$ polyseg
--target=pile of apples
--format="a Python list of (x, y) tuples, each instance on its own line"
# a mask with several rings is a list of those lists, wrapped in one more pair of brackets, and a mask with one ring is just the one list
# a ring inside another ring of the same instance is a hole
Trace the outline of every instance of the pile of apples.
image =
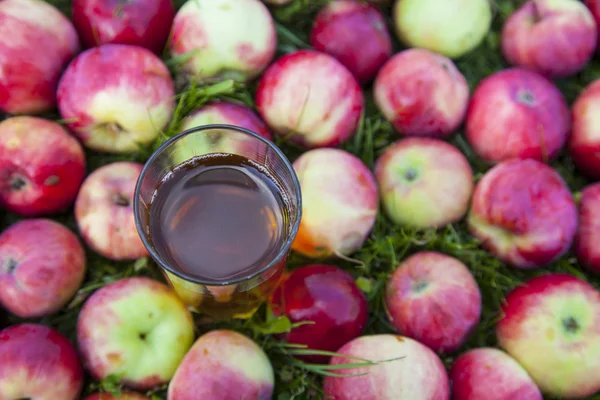
[[(501, 50), (507, 67), (484, 78), (472, 91), (454, 61), (476, 49), (489, 34), (493, 14), (488, 0), (335, 0), (321, 8), (310, 31), (310, 47), (277, 55), (278, 34), (271, 11), (294, 0), (188, 0), (178, 9), (168, 0), (73, 0), (71, 19), (43, 0), (0, 0), (0, 109), (6, 116), (0, 123), (0, 209), (21, 218), (0, 233), (0, 307), (25, 321), (0, 330), (0, 399), (74, 400), (83, 397), (86, 372), (93, 380), (114, 379), (125, 388), (120, 396), (100, 392), (89, 394), (86, 400), (150, 400), (144, 393), (168, 384), (168, 400), (269, 399), (276, 397), (274, 369), (259, 343), (233, 330), (214, 330), (197, 337), (192, 314), (166, 284), (146, 277), (128, 277), (105, 285), (88, 296), (78, 316), (76, 343), (40, 321), (66, 307), (83, 285), (87, 272), (86, 249), (113, 261), (132, 261), (149, 256), (137, 233), (132, 210), (133, 192), (142, 164), (118, 160), (89, 172), (85, 152), (127, 155), (150, 147), (175, 118), (179, 83), (209, 84), (224, 79), (256, 84), (254, 108), (225, 99), (200, 106), (179, 121), (181, 130), (217, 122), (249, 128), (270, 140), (284, 136), (305, 150), (293, 163), (302, 189), (303, 217), (292, 251), (319, 261), (290, 271), (268, 303), (273, 314), (299, 324), (277, 338), (318, 352), (299, 356), (303, 361), (331, 366), (322, 386), (325, 398), (344, 400), (538, 400), (544, 395), (576, 399), (600, 392), (600, 292), (585, 280), (571, 274), (547, 273), (528, 280), (507, 294), (494, 330), (500, 346), (476, 348), (457, 354), (481, 321), (482, 297), (476, 280), (462, 260), (434, 251), (421, 251), (399, 260), (381, 295), (393, 333), (364, 334), (369, 314), (368, 302), (352, 274), (333, 264), (336, 257), (348, 259), (365, 245), (380, 212), (400, 228), (436, 229), (465, 220), (471, 235), (510, 269), (540, 270), (570, 252), (590, 275), (600, 274), (600, 79), (593, 81), (570, 106), (552, 79), (569, 77), (583, 70), (599, 50), (600, 0), (527, 0), (506, 19), (501, 34)], [(373, 168), (342, 147), (357, 134), (365, 111), (367, 93), (371, 93), (382, 121), (389, 121), (399, 137), (379, 154)], [(560, 174), (548, 164), (565, 150), (589, 184), (576, 199)], [(491, 167), (477, 180), (466, 156), (447, 141), (461, 129), (472, 153)], [(51, 218), (71, 211), (75, 217), (77, 232)], [(441, 361), (445, 354), (456, 357), (449, 371)], [(60, 114), (60, 122), (43, 117), (53, 112)], [(394, 51), (393, 35), (404, 47)], [(165, 57), (175, 61), (171, 71)]]

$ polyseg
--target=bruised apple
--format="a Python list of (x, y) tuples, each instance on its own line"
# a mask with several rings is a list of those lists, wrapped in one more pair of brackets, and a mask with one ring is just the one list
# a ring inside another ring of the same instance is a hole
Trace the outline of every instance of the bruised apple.
[(600, 243), (600, 182), (585, 187), (581, 192), (581, 196), (579, 200), (579, 226), (574, 245), (574, 252), (580, 265), (593, 273), (600, 274), (600, 246), (597, 244)]

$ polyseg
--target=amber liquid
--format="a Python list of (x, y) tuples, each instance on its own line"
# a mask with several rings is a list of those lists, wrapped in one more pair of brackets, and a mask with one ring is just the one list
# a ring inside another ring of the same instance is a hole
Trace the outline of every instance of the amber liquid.
[(188, 303), (204, 313), (219, 317), (226, 317), (253, 312), (264, 300), (279, 281), (281, 273), (274, 271), (269, 272), (272, 276), (256, 277), (257, 283), (248, 282), (224, 286), (218, 284), (245, 278), (259, 271), (279, 255), (286, 228), (285, 202), (281, 191), (264, 169), (245, 157), (229, 154), (212, 154), (196, 157), (178, 166), (158, 185), (150, 207), (150, 234), (153, 246), (165, 262), (188, 277), (188, 281), (200, 280), (210, 285), (195, 285), (190, 296), (190, 286), (186, 285)]

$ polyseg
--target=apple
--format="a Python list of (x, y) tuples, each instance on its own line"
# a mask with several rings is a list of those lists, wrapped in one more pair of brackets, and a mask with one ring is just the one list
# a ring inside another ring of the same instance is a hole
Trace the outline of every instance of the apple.
[(291, 247), (294, 251), (307, 257), (316, 258), (334, 256), (346, 256), (356, 251), (362, 246), (374, 225), (378, 210), (378, 191), (374, 175), (359, 158), (344, 150), (332, 148), (320, 148), (304, 152), (292, 163), (300, 184), (302, 199), (302, 217), (297, 235)]
[(217, 79), (232, 79), (243, 82), (252, 80), (262, 73), (275, 56), (277, 44), (277, 34), (273, 19), (267, 7), (259, 0), (187, 0), (176, 13), (172, 29), (172, 38), (168, 44), (172, 57), (184, 57), (179, 73), (191, 80), (202, 82)]
[(73, 344), (62, 334), (53, 328), (38, 324), (28, 323), (23, 323), (0, 330), (0, 399), (45, 399), (78, 400), (83, 389), (84, 372), (79, 360), (77, 350)]
[(428, 136), (440, 138), (446, 138), (456, 131), (464, 119), (469, 101), (469, 86), (464, 76), (450, 59), (425, 49), (414, 48), (401, 51), (395, 55), (383, 65), (374, 81), (373, 94), (376, 106), (386, 119), (390, 121), (397, 132), (407, 136)]
[(527, 68), (549, 77), (557, 78), (572, 75), (582, 70), (591, 59), (596, 49), (598, 33), (596, 23), (590, 11), (581, 1), (573, 0), (528, 0), (507, 18), (501, 32), (501, 44), (502, 52), (507, 62), (511, 65)]
[(379, 190), (382, 205), (390, 219), (396, 224), (421, 228), (440, 227), (461, 220), (468, 211), (473, 190), (473, 171), (467, 159), (457, 148), (446, 142), (438, 139), (418, 137), (409, 137), (390, 144), (376, 160), (374, 172)]
[(571, 126), (571, 117), (569, 107), (562, 93), (552, 82), (535, 72), (522, 68), (515, 67), (502, 70), (489, 75), (480, 82), (474, 91), (467, 113), (465, 127), (465, 137), (473, 151), (482, 159), (492, 164), (514, 158), (531, 158), (539, 161), (548, 162), (554, 159), (567, 142)]
[(59, 83), (57, 96), (59, 110), (62, 118), (68, 121), (68, 126), (87, 148), (98, 151), (110, 153), (125, 153), (134, 151), (152, 142), (158, 137), (159, 133), (169, 122), (175, 108), (175, 92), (173, 80), (165, 64), (149, 50), (142, 47), (122, 44), (107, 44), (89, 49), (78, 55), (68, 66)]
[(264, 72), (258, 84), (255, 99), (257, 110), (269, 127), (277, 134), (284, 137), (290, 141), (306, 148), (333, 147), (344, 143), (354, 135), (364, 109), (364, 99), (360, 84), (348, 69), (331, 55), (313, 50), (298, 50), (280, 57)]
[(326, 376), (324, 380), (324, 388), (325, 398), (352, 400), (366, 399), (389, 400), (450, 400), (450, 384), (446, 370), (441, 360), (431, 349), (411, 338), (389, 334), (373, 334), (359, 337), (347, 343), (337, 351), (338, 355), (331, 358), (330, 365), (361, 363), (356, 358), (365, 359), (378, 364), (348, 368), (332, 371), (338, 374), (355, 376)]
[(512, 159), (498, 164), (486, 172), (476, 185), (473, 196), (471, 209), (467, 218), (470, 233), (481, 242), (483, 247), (504, 262), (516, 268), (531, 269), (544, 266), (554, 261), (566, 253), (571, 247), (578, 225), (578, 211), (572, 195), (562, 177), (548, 165), (532, 159)]
[(24, 217), (40, 217), (62, 212), (73, 204), (86, 173), (86, 161), (83, 148), (78, 141), (56, 122), (32, 116), (14, 116), (0, 122), (0, 207)]
[(600, 390), (600, 377), (597, 372), (600, 367), (600, 292), (587, 282), (571, 275), (559, 273), (553, 273), (532, 278), (514, 289), (507, 295), (502, 305), (502, 317), (497, 323), (496, 332), (499, 345), (522, 365), (543, 393), (556, 397), (567, 399), (574, 398), (585, 398), (594, 394)]
[(152, 400), (146, 396), (136, 392), (130, 391), (121, 391), (120, 396), (111, 395), (113, 394), (103, 392), (95, 393), (86, 397), (84, 400)]
[(99, 289), (90, 296), (84, 304), (80, 312), (77, 323), (77, 340), (84, 366), (96, 380), (101, 380), (113, 374), (118, 376), (121, 383), (134, 389), (145, 390), (167, 383), (173, 376), (175, 371), (194, 341), (194, 325), (191, 313), (171, 288), (157, 281), (144, 277), (130, 277), (111, 283)]
[(463, 400), (544, 400), (539, 389), (525, 370), (518, 362), (506, 353), (496, 348), (485, 347), (483, 348), (476, 348), (463, 353), (454, 361), (449, 374), (452, 385), (453, 398)]
[(240, 399), (269, 400), (273, 397), (274, 379), (274, 372), (268, 357), (256, 343), (246, 336), (232, 330), (213, 330), (199, 337), (185, 356), (169, 385), (167, 396), (169, 400), (236, 400)]
[(574, 252), (580, 265), (593, 273), (600, 274), (600, 247), (596, 244), (600, 243), (600, 182), (594, 184), (590, 184), (581, 191), (581, 196), (579, 199), (579, 224), (574, 243)]
[(143, 167), (140, 163), (120, 161), (107, 164), (94, 170), (84, 181), (75, 202), (74, 213), (79, 232), (87, 246), (104, 257), (114, 260), (131, 260), (150, 256), (142, 241), (137, 230), (133, 209), (133, 200), (136, 184)]
[(56, 105), (56, 88), (63, 70), (69, 62), (80, 50), (79, 38), (75, 29), (69, 19), (50, 3), (40, 0), (2, 0), (0, 4), (0, 62), (0, 111), (11, 114), (40, 114), (52, 110)]
[(168, 40), (175, 13), (171, 0), (160, 0), (156, 1), (140, 0), (126, 2), (111, 0), (74, 0), (72, 4), (72, 17), (74, 25), (84, 45), (89, 48), (109, 43), (137, 45), (148, 49), (157, 54), (162, 52)]
[[(313, 264), (301, 267), (292, 271), (275, 291), (270, 299), (270, 306), (275, 316), (285, 316), (293, 323), (308, 322), (308, 324), (297, 326), (280, 337), (289, 343), (304, 345), (309, 349), (334, 352), (346, 343), (362, 334), (367, 322), (368, 314), (368, 304), (365, 296), (357, 286), (351, 274), (334, 265)], [(307, 361), (322, 364), (329, 362), (329, 356), (310, 355), (300, 357)]]
[[(584, 4), (590, 12), (596, 24), (597, 28), (597, 32), (598, 35), (596, 39), (598, 44), (600, 42), (600, 29), (598, 29), (598, 26), (600, 26), (600, 0), (584, 0)], [(596, 51), (600, 56), (600, 46), (596, 46)]]
[(568, 150), (572, 160), (575, 165), (580, 172), (590, 178), (596, 180), (600, 179), (600, 126), (597, 121), (597, 116), (600, 111), (600, 79), (597, 79), (583, 89), (572, 105), (572, 114), (573, 122), (572, 129), (568, 144)]
[(491, 28), (492, 16), (491, 4), (489, 0), (399, 0), (394, 3), (392, 16), (397, 37), (405, 46), (422, 48), (430, 50), (451, 58), (459, 58), (474, 50), (486, 37)]
[(387, 27), (385, 18), (378, 8), (370, 4), (351, 0), (337, 0), (329, 3), (322, 8), (315, 18), (310, 34), (310, 43), (314, 49), (332, 55), (348, 68), (361, 84), (368, 83), (374, 78), (380, 68), (390, 57), (392, 53), (392, 46), (391, 37)]
[(12, 313), (22, 318), (35, 318), (52, 315), (68, 303), (80, 287), (85, 277), (86, 267), (85, 251), (77, 236), (65, 226), (52, 220), (39, 218), (22, 220), (11, 225), (0, 234), (0, 301), (0, 305)]

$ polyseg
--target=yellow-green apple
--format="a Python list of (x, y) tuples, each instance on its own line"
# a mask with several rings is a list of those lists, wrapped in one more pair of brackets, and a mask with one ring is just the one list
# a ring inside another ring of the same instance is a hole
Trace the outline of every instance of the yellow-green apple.
[(59, 112), (63, 118), (68, 121), (68, 126), (81, 140), (86, 147), (93, 150), (111, 153), (124, 153), (134, 151), (153, 141), (170, 120), (175, 106), (175, 93), (174, 84), (168, 69), (161, 59), (146, 48), (132, 45), (118, 44), (107, 44), (89, 49), (78, 55), (68, 66), (59, 83), (57, 95)]
[(397, 224), (421, 228), (440, 227), (461, 220), (467, 212), (474, 187), (472, 169), (467, 159), (457, 148), (442, 140), (432, 138), (410, 137), (396, 141), (386, 148), (376, 161), (374, 171), (383, 208), (390, 219)]
[(359, 337), (347, 343), (337, 351), (338, 355), (331, 358), (330, 365), (349, 364), (361, 363), (356, 358), (378, 363), (364, 366), (336, 370), (335, 374), (352, 375), (340, 377), (334, 376), (326, 376), (324, 382), (324, 392), (326, 398), (354, 400), (363, 399), (392, 400), (450, 400), (450, 384), (446, 370), (441, 360), (431, 349), (417, 341), (407, 337), (388, 334), (373, 334)]
[(35, 318), (51, 315), (66, 305), (82, 284), (86, 270), (86, 262), (84, 248), (76, 235), (64, 225), (49, 219), (36, 218), (22, 220), (11, 225), (0, 234), (0, 295), (0, 305), (21, 318)]
[(140, 393), (126, 390), (121, 392), (118, 396), (108, 393), (104, 392), (100, 392), (89, 395), (83, 400), (151, 400), (150, 398)]
[(502, 305), (501, 318), (497, 323), (496, 332), (499, 345), (522, 365), (543, 393), (553, 397), (565, 399), (586, 398), (600, 391), (600, 376), (598, 372), (600, 365), (600, 292), (587, 282), (570, 274), (552, 273), (530, 279), (514, 289), (507, 295)]
[(470, 211), (467, 219), (470, 232), (481, 242), (482, 246), (504, 262), (516, 268), (531, 269), (544, 266), (554, 261), (566, 253), (572, 245), (578, 224), (578, 211), (572, 195), (562, 177), (548, 165), (532, 159), (513, 159), (498, 164), (485, 173), (475, 187)]
[(509, 64), (529, 69), (549, 77), (565, 77), (581, 71), (592, 58), (596, 49), (598, 33), (596, 23), (590, 11), (581, 1), (573, 0), (528, 0), (519, 8), (512, 13), (505, 22), (501, 32), (501, 46), (504, 57)]
[(63, 70), (69, 62), (80, 50), (79, 38), (75, 29), (69, 19), (50, 3), (40, 0), (2, 0), (0, 4), (0, 66), (0, 111), (12, 114), (39, 114), (53, 109), (56, 105), (56, 88)]
[(77, 348), (62, 334), (53, 328), (38, 324), (28, 323), (9, 326), (0, 332), (0, 399), (6, 400), (19, 399), (78, 400), (83, 389), (84, 372), (78, 357)]
[(480, 320), (482, 303), (481, 294), (477, 283), (467, 267), (456, 258), (435, 251), (424, 251), (413, 254), (398, 265), (387, 282), (385, 294), (385, 302), (389, 320), (399, 334), (413, 338), (436, 352), (455, 352), (465, 343)]
[(483, 40), (487, 35), (491, 27), (492, 17), (491, 3), (487, 0), (397, 0), (394, 5), (392, 16), (397, 37), (407, 46), (423, 48), (430, 50), (451, 58), (458, 58), (474, 50)]
[(99, 289), (90, 296), (84, 304), (80, 312), (77, 323), (77, 340), (84, 366), (94, 378), (100, 380), (112, 375), (118, 376), (121, 383), (135, 389), (145, 390), (169, 382), (186, 353), (194, 342), (194, 327), (191, 313), (171, 288), (157, 281), (144, 277), (132, 277), (113, 282)]
[(219, 79), (233, 79), (239, 81), (250, 81), (264, 71), (275, 55), (277, 44), (277, 34), (273, 19), (267, 7), (259, 0), (188, 0), (178, 10), (174, 19), (171, 36), (168, 46), (173, 57), (184, 57), (180, 71), (187, 79), (201, 82)]
[(347, 256), (360, 248), (373, 228), (377, 214), (379, 201), (377, 185), (373, 174), (359, 158), (344, 150), (332, 148), (320, 148), (306, 151), (294, 161), (293, 167), (299, 180), (302, 194), (302, 217), (297, 235), (292, 245), (293, 250), (308, 257)]
[(373, 92), (375, 103), (384, 117), (392, 123), (396, 131), (405, 136), (428, 136), (444, 138), (452, 134), (461, 124), (465, 116), (469, 102), (469, 89), (466, 79), (449, 58), (425, 49), (414, 48), (399, 52), (384, 64), (375, 78)]
[(299, 50), (287, 54), (276, 60), (263, 74), (258, 85), (255, 99), (257, 110), (267, 124), (274, 132), (299, 145), (309, 148), (336, 146), (345, 142), (353, 136), (360, 120), (364, 107), (363, 93), (360, 84), (348, 69), (331, 55), (313, 50)]
[(169, 400), (236, 400), (240, 399), (269, 400), (273, 397), (274, 379), (274, 372), (271, 364), (266, 354), (256, 343), (246, 336), (232, 330), (213, 330), (199, 337), (185, 356), (168, 386), (168, 392), (167, 396)]
[(579, 220), (578, 229), (574, 243), (574, 252), (580, 265), (592, 272), (600, 275), (600, 182), (586, 186), (581, 192), (578, 204), (579, 212)]
[(310, 43), (314, 49), (332, 55), (348, 68), (361, 83), (368, 83), (374, 78), (380, 68), (390, 57), (392, 53), (392, 46), (391, 37), (387, 27), (385, 18), (379, 9), (371, 4), (349, 0), (337, 0), (329, 3), (322, 8), (314, 20), (310, 34)]
[(40, 217), (62, 212), (73, 204), (86, 173), (86, 161), (83, 148), (78, 141), (56, 122), (32, 116), (14, 116), (0, 122), (0, 206), (9, 211), (25, 217)]
[(122, 161), (110, 163), (96, 169), (84, 180), (75, 202), (74, 213), (79, 232), (88, 247), (105, 257), (114, 260), (132, 260), (149, 256), (136, 228), (133, 207), (133, 198), (137, 181), (143, 167), (140, 163)]
[(142, 0), (128, 1), (124, 2), (115, 0), (74, 0), (72, 4), (72, 19), (83, 45), (89, 48), (109, 43), (137, 45), (148, 49), (157, 54), (162, 52), (168, 40), (175, 13), (171, 0), (160, 0), (154, 1)]
[(575, 100), (572, 106), (572, 114), (573, 122), (572, 129), (568, 144), (568, 150), (573, 162), (581, 173), (592, 179), (596, 180), (600, 179), (600, 78), (587, 85)]
[(516, 67), (502, 70), (492, 74), (482, 80), (476, 88), (472, 96), (467, 113), (465, 127), (466, 138), (473, 151), (482, 159), (491, 164), (514, 158), (530, 158), (545, 162), (551, 161), (566, 144), (571, 127), (571, 117), (569, 107), (562, 93), (551, 81), (533, 71)]
[(500, 349), (490, 347), (474, 348), (462, 354), (454, 361), (449, 373), (452, 384), (452, 399), (464, 400), (543, 400), (542, 394), (527, 372), (516, 360)]

